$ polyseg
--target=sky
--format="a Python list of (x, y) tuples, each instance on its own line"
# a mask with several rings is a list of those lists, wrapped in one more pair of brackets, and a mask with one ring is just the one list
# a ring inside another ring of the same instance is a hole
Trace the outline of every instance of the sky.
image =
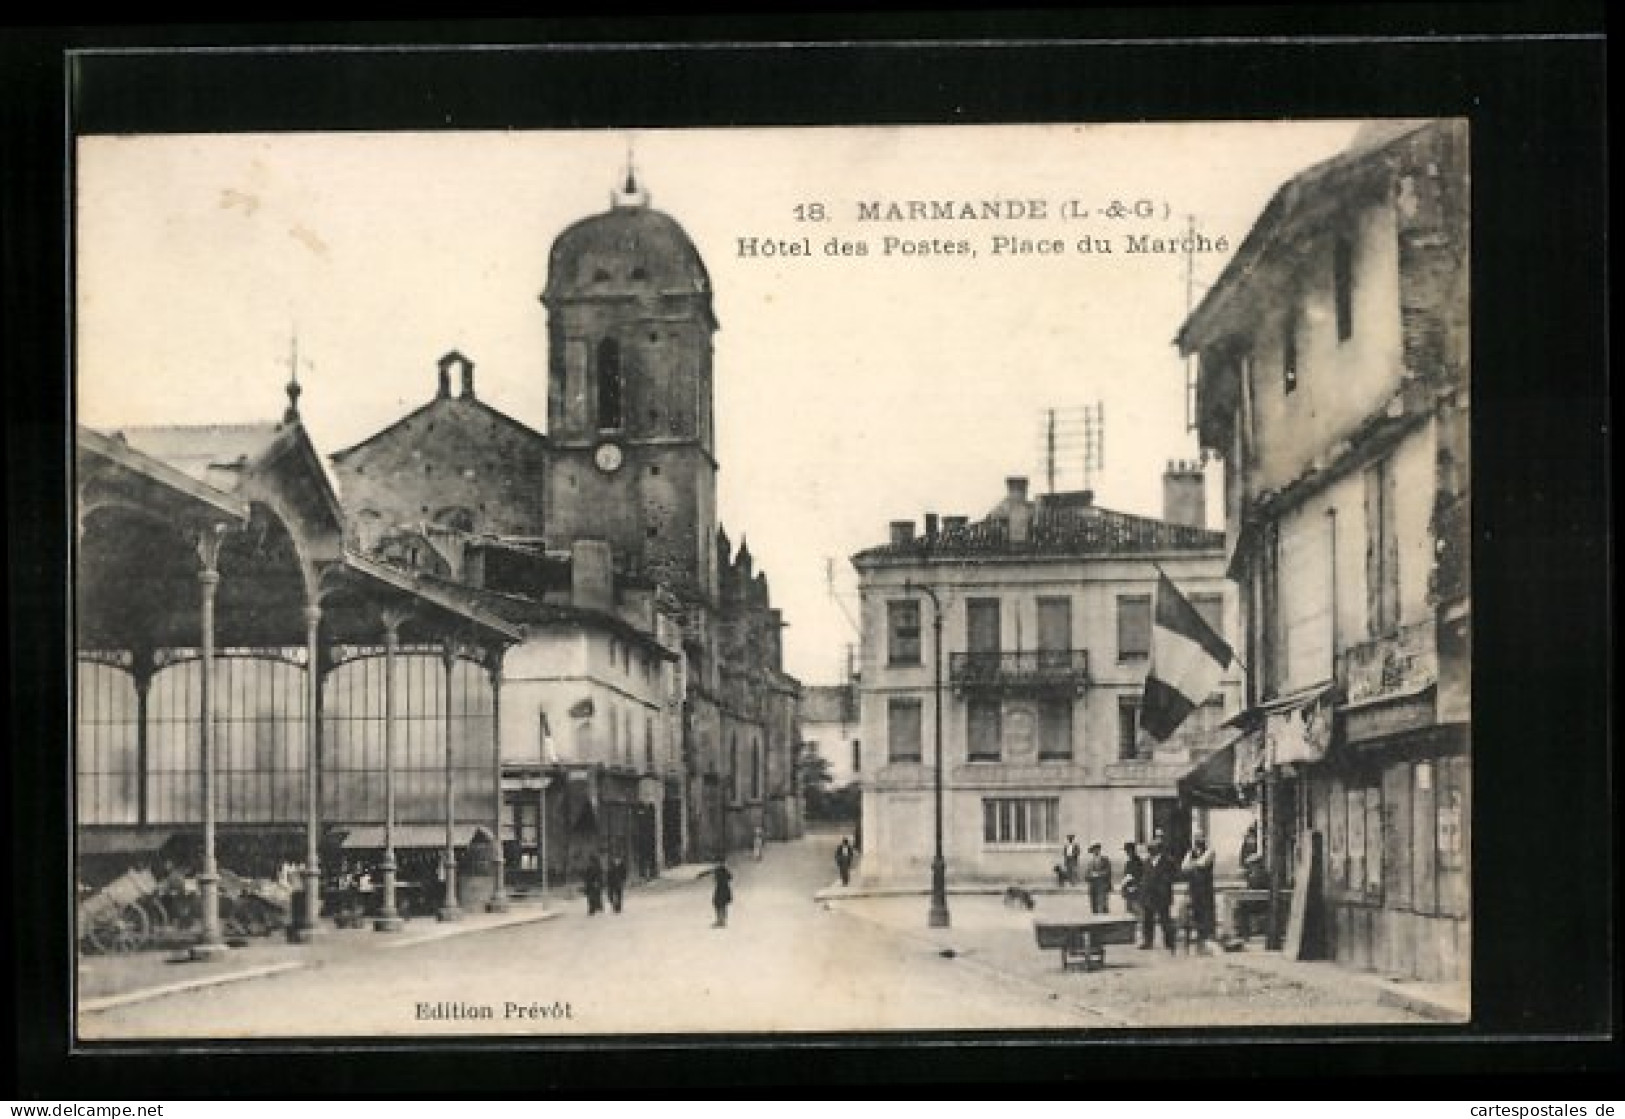
[[(719, 514), (734, 543), (746, 540), (785, 617), (785, 668), (808, 684), (837, 682), (858, 632), (853, 552), (886, 540), (889, 521), (935, 513), (985, 516), (1015, 474), (1047, 489), (1042, 434), (1047, 410), (1057, 410), (1062, 434), (1056, 489), (1083, 488), (1078, 412), (1098, 404), (1104, 415), (1103, 463), (1091, 479), (1099, 505), (1159, 516), (1163, 467), (1199, 453), (1185, 418), (1185, 368), (1172, 343), (1191, 298), (1200, 299), (1281, 182), (1347, 146), (1357, 121), (505, 132), (232, 134), (80, 138), (76, 154), (76, 419), (101, 431), (128, 425), (264, 422), (280, 418), (296, 343), (303, 421), (324, 455), (356, 443), (434, 396), (437, 358), (455, 348), (474, 360), (481, 399), (537, 430), (546, 430), (546, 315), (540, 301), (550, 244), (572, 222), (607, 209), (630, 159), (652, 206), (679, 221), (707, 263), (719, 325), (714, 355)], [(998, 208), (998, 219), (905, 218), (912, 200)], [(1129, 252), (1129, 237), (1176, 239), (1193, 225), (1213, 247), (1200, 252)], [(1219, 516), (1217, 464), (1209, 467), (1209, 523)], [(963, 242), (970, 252), (918, 251), (927, 243)], [(764, 252), (766, 243), (807, 249), (807, 256)], [(825, 252), (862, 242), (868, 254)], [(905, 220), (883, 220), (895, 201)]]

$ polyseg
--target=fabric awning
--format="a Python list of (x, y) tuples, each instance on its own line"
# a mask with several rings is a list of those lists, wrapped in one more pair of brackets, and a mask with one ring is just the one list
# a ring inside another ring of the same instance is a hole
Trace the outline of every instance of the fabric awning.
[(1243, 790), (1256, 782), (1263, 732), (1260, 726), (1251, 730), (1235, 734), (1227, 744), (1197, 763), (1176, 782), (1180, 795), (1194, 803), (1214, 807), (1238, 807), (1248, 802)]
[(171, 829), (156, 829), (146, 826), (87, 826), (79, 830), (76, 839), (76, 852), (81, 856), (152, 854), (162, 849), (175, 834)]
[[(393, 846), (397, 849), (435, 849), (444, 847), (446, 832), (444, 824), (396, 824), (393, 829)], [(383, 825), (362, 825), (345, 830), (342, 848), (346, 850), (380, 850), (384, 847), (385, 831)], [(490, 832), (482, 826), (464, 823), (456, 825), (453, 832), (455, 846), (464, 847), (477, 838), (490, 842)]]
[(1263, 704), (1264, 760), (1272, 768), (1290, 764), (1317, 762), (1325, 756), (1330, 746), (1332, 725), (1332, 692), (1336, 686), (1334, 682), (1326, 682)]

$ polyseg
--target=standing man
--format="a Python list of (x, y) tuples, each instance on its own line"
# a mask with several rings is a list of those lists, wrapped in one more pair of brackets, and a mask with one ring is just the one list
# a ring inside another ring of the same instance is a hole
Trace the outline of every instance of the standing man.
[(848, 886), (850, 881), (850, 873), (855, 856), (855, 852), (849, 838), (843, 837), (835, 852), (835, 861), (842, 887)]
[(583, 890), (587, 903), (589, 916), (596, 915), (601, 911), (603, 901), (602, 894), (603, 880), (597, 857), (592, 855), (588, 860), (582, 872)]
[(753, 831), (752, 842), (752, 850), (754, 859), (760, 861), (763, 856), (765, 838), (763, 829), (760, 825), (756, 825)]
[(715, 881), (712, 899), (715, 916), (713, 928), (726, 928), (728, 909), (733, 899), (731, 887), (732, 875), (724, 861), (720, 861), (711, 869), (702, 873), (699, 877), (713, 876)]
[(1198, 832), (1193, 836), (1192, 847), (1184, 861), (1181, 872), (1188, 886), (1192, 923), (1196, 932), (1198, 951), (1208, 952), (1208, 943), (1214, 934), (1215, 911), (1214, 876), (1214, 853), (1207, 845), (1205, 834)]
[(1087, 885), (1092, 913), (1102, 914), (1108, 912), (1108, 897), (1111, 885), (1111, 865), (1109, 860), (1102, 852), (1102, 846), (1098, 841), (1088, 847), (1090, 856), (1084, 872), (1084, 879)]
[(1138, 853), (1135, 842), (1126, 842), (1123, 846), (1124, 857), (1123, 875), (1121, 883), (1121, 891), (1127, 909), (1131, 914), (1141, 915), (1143, 911), (1141, 899), (1146, 867), (1145, 862)]
[(1077, 885), (1080, 857), (1080, 849), (1074, 835), (1069, 834), (1063, 849), (1063, 872), (1064, 884), (1071, 885)]
[(1176, 950), (1175, 934), (1170, 915), (1174, 882), (1180, 869), (1172, 856), (1160, 843), (1153, 842), (1149, 849), (1150, 858), (1144, 876), (1141, 892), (1141, 900), (1143, 907), (1140, 949), (1147, 950), (1153, 947), (1154, 927), (1160, 923), (1165, 945), (1171, 954)]
[(627, 863), (621, 855), (617, 854), (610, 859), (606, 878), (608, 898), (614, 913), (619, 914), (621, 910), (628, 873)]

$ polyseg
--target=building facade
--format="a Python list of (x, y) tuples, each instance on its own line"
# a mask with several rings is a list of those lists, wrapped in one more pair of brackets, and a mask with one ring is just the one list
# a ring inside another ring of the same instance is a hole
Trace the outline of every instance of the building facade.
[(1127, 840), (1147, 841), (1159, 827), (1177, 842), (1185, 830), (1175, 782), (1214, 742), (1212, 731), (1242, 702), (1242, 676), (1233, 667), (1216, 692), (1168, 742), (1156, 743), (1139, 728), (1139, 709), (1150, 652), (1154, 587), (1164, 570), (1221, 634), (1236, 632), (1235, 592), (1224, 579), (1223, 534), (1203, 527), (1202, 473), (1181, 462), (1165, 475), (1165, 506), (1185, 524), (1125, 514), (1099, 507), (1089, 491), (1028, 497), (1026, 478), (1010, 478), (1005, 499), (982, 521), (927, 514), (920, 534), (913, 521), (893, 522), (889, 542), (854, 555), (862, 601), (862, 740), (865, 745), (863, 878), (873, 882), (927, 882), (934, 846), (935, 745), (941, 729), (943, 846), (950, 879), (1012, 882), (1049, 878), (1068, 834), (1117, 852)]
[(861, 783), (863, 771), (859, 683), (855, 680), (844, 684), (804, 686), (801, 713), (802, 750), (815, 753), (827, 762), (831, 789), (835, 790)]
[(1244, 616), (1244, 656), (1252, 667), (1248, 717), (1259, 733), (1255, 778), (1269, 788), (1271, 864), (1278, 882), (1308, 894), (1316, 950), (1351, 965), (1432, 980), (1466, 980), (1471, 956), (1468, 503), (1468, 166), (1465, 122), (1444, 121), (1366, 128), (1345, 153), (1296, 176), (1277, 192), (1219, 279), (1184, 323), (1178, 345), (1199, 357), (1199, 420), (1202, 445), (1225, 460), (1227, 540)]

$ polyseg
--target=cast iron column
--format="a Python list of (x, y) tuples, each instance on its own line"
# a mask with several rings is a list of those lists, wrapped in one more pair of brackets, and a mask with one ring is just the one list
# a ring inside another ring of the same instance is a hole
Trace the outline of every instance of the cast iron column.
[(404, 621), (404, 614), (387, 610), (382, 617), (385, 630), (385, 717), (384, 724), (385, 802), (384, 847), (381, 865), (383, 893), (381, 907), (374, 921), (374, 931), (385, 932), (401, 931), (404, 923), (397, 909), (396, 886), (397, 861), (393, 842), (395, 809), (394, 766), (396, 667), (399, 625)]
[(500, 704), (503, 651), (502, 647), (492, 647), (489, 669), (492, 699), (492, 772), (494, 807), (493, 893), (486, 906), (488, 912), (506, 912), (509, 907), (505, 886), (505, 860), (503, 834), (504, 812), (502, 780)]
[(444, 875), (444, 894), (437, 916), (442, 922), (461, 920), (462, 912), (457, 903), (457, 874), (455, 836), (456, 804), (453, 759), (453, 725), (454, 721), (452, 689), (456, 659), (453, 643), (448, 641), (443, 644), (442, 657), (444, 670), (443, 687), (443, 724), (445, 744), (444, 774), (445, 847), (443, 855)]
[(219, 871), (216, 856), (216, 835), (213, 682), (215, 654), (215, 599), (220, 578), (217, 568), (219, 553), (225, 530), (224, 526), (215, 526), (198, 533), (197, 548), (202, 567), (198, 574), (200, 593), (200, 749), (202, 770), (203, 828), (202, 866), (198, 877), (202, 909), (202, 927), (200, 941), (191, 947), (190, 954), (195, 959), (214, 958), (226, 950), (221, 931), (219, 900)]
[(320, 910), (319, 883), (319, 841), (320, 821), (319, 798), (319, 726), (320, 693), (319, 630), (322, 609), (314, 601), (304, 608), (306, 627), (306, 705), (305, 722), (307, 829), (305, 863), (302, 873), (304, 888), (304, 913), (296, 916), (292, 929), (292, 937), (296, 942), (307, 943), (316, 937)]

